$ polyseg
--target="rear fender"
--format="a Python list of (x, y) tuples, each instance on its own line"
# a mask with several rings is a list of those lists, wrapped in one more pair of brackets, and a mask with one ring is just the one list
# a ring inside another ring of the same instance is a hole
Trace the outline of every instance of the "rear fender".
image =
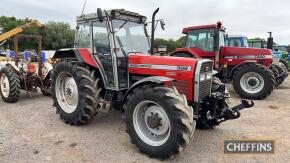
[(248, 61), (244, 61), (240, 63), (239, 64), (234, 66), (231, 70), (229, 74), (228, 78), (232, 78), (236, 69), (240, 67), (247, 66), (245, 65), (250, 65), (257, 64), (257, 62), (253, 60), (246, 60)]
[(108, 84), (104, 69), (100, 61), (99, 60), (95, 60), (87, 48), (73, 48), (71, 49), (63, 49), (56, 51), (53, 57), (53, 59), (73, 58), (75, 58), (77, 59), (79, 63), (84, 63), (91, 66), (92, 67), (97, 69), (99, 73), (100, 76), (101, 74), (102, 81), (105, 87), (107, 88)]
[(55, 59), (60, 58), (58, 59), (65, 58), (75, 58), (81, 63), (85, 63), (97, 68), (98, 67), (95, 61), (92, 57), (93, 56), (89, 53), (88, 49), (84, 48), (77, 48), (79, 49), (74, 48), (72, 49), (61, 49), (55, 52), (54, 56), (52, 57)]
[[(127, 96), (135, 89), (141, 86), (149, 84), (153, 84), (162, 85), (162, 84), (167, 85), (172, 82), (175, 81), (174, 79), (166, 77), (158, 76), (150, 76), (152, 77), (148, 77), (143, 79), (136, 82), (131, 86), (130, 87), (126, 92), (122, 101), (122, 107), (123, 105), (126, 101)], [(122, 108), (122, 112), (124, 112), (123, 107)]]

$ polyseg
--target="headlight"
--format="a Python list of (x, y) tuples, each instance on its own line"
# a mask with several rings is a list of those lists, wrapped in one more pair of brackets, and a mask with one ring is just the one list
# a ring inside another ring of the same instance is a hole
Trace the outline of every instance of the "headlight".
[(212, 77), (212, 73), (207, 73), (206, 76), (206, 80), (210, 80)]
[(206, 76), (206, 74), (200, 74), (200, 80), (201, 82), (205, 80)]

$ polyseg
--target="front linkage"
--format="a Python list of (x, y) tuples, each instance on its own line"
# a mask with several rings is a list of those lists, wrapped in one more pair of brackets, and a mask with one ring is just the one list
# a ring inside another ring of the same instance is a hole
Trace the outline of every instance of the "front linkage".
[(229, 108), (229, 104), (228, 100), (230, 97), (230, 95), (224, 84), (222, 83), (217, 79), (213, 81), (213, 86), (214, 90), (211, 91), (214, 93), (212, 93), (203, 100), (197, 121), (197, 128), (202, 129), (209, 129), (214, 127), (225, 121), (239, 118), (241, 114), (240, 111), (246, 108), (249, 108), (254, 106), (254, 102), (253, 101), (245, 100), (241, 100), (241, 104), (238, 105), (231, 108)]

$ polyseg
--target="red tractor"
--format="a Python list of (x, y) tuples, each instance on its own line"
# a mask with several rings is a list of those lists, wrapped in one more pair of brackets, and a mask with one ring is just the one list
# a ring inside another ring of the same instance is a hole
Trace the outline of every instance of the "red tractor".
[[(58, 50), (53, 57), (58, 61), (54, 66), (51, 82), (52, 86), (52, 98), (58, 114), (65, 123), (72, 125), (85, 124), (95, 116), (100, 109), (107, 108), (118, 109), (124, 115), (126, 126), (126, 131), (129, 135), (132, 143), (136, 145), (142, 152), (152, 157), (164, 159), (179, 153), (191, 142), (195, 126), (201, 128), (211, 128), (226, 120), (235, 119), (240, 116), (240, 110), (254, 105), (244, 99), (240, 105), (230, 108), (226, 100), (229, 98), (229, 94), (222, 83), (217, 79), (212, 77), (213, 62), (209, 60), (199, 60), (199, 59), (156, 56), (148, 54), (150, 50), (153, 55), (153, 47), (150, 48), (146, 25), (146, 17), (136, 13), (127, 11), (123, 9), (105, 10), (98, 9), (96, 13), (84, 15), (77, 17), (77, 30), (75, 48)], [(157, 9), (152, 16), (152, 41), (150, 45), (154, 45), (155, 16), (158, 11)]]
[(251, 99), (263, 99), (270, 95), (273, 90), (275, 83), (274, 73), (268, 68), (272, 62), (272, 52), (267, 49), (246, 48), (236, 47), (225, 47), (225, 29), (220, 21), (217, 24), (209, 25), (188, 27), (183, 29), (183, 34), (186, 34), (186, 44), (184, 48), (179, 48), (170, 55), (177, 57), (200, 58), (214, 60), (214, 69), (219, 72), (216, 74), (219, 79), (226, 82), (229, 80), (233, 80), (233, 86), (235, 90), (241, 97)]

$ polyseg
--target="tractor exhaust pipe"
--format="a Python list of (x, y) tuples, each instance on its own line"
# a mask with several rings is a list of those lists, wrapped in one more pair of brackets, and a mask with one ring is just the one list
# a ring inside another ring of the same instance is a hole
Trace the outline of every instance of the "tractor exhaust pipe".
[(159, 12), (159, 8), (157, 8), (154, 12), (152, 16), (152, 21), (151, 36), (151, 46), (150, 51), (151, 55), (154, 55), (154, 41), (155, 27), (155, 17), (158, 12)]
[(272, 32), (267, 32), (269, 33), (269, 37), (267, 41), (267, 49), (273, 50), (273, 41)]

